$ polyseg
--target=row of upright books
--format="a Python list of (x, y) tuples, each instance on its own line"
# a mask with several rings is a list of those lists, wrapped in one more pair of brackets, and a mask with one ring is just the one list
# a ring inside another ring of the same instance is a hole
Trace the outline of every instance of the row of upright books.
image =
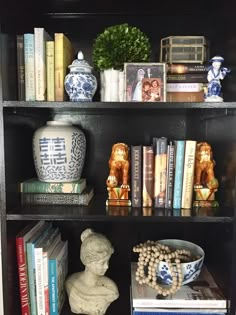
[(82, 178), (77, 181), (69, 182), (44, 182), (40, 181), (36, 178), (31, 178), (20, 183), (19, 184), (19, 189), (21, 196), (21, 204), (24, 205), (81, 205), (88, 206), (94, 195), (94, 189), (91, 185), (87, 185), (86, 178)]
[(68, 241), (63, 241), (61, 238), (61, 234), (58, 228), (54, 228), (50, 222), (40, 221), (36, 223), (31, 223), (24, 228), (16, 237), (16, 248), (18, 268), (19, 288), (21, 304), (21, 315), (59, 315), (61, 311), (66, 297), (64, 283), (68, 270)]
[(167, 96), (167, 102), (204, 102), (204, 95), (206, 91), (207, 87), (207, 78), (208, 68), (205, 64), (195, 63), (191, 63), (185, 62), (187, 63), (179, 63), (167, 64), (167, 80), (166, 84)]
[(194, 179), (196, 149), (197, 141), (195, 140), (182, 140), (170, 141), (165, 137), (161, 137), (159, 138), (153, 138), (153, 144), (149, 146), (137, 145), (139, 146), (131, 146), (131, 199), (133, 207), (150, 207), (161, 208), (188, 209), (192, 208), (192, 203)]
[(17, 44), (17, 67), (18, 89), (18, 99), (28, 101), (64, 101), (66, 97), (64, 87), (64, 79), (66, 75), (68, 65), (70, 65), (74, 58), (74, 50), (71, 42), (67, 36), (63, 33), (55, 33), (54, 38), (49, 35), (44, 28), (35, 27), (32, 33), (19, 34), (16, 38)]
[(176, 293), (164, 297), (157, 294), (157, 291), (145, 284), (139, 284), (136, 280), (136, 275), (137, 263), (132, 262), (131, 265), (131, 314), (134, 315), (205, 315), (207, 314), (222, 315), (226, 314), (229, 304), (222, 291), (215, 281), (207, 267), (203, 265), (202, 270), (198, 278), (191, 282), (182, 286)]

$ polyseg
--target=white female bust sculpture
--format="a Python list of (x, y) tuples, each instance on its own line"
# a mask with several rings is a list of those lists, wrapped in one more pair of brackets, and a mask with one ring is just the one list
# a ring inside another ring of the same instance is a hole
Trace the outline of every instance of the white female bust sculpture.
[(101, 315), (105, 314), (108, 307), (112, 302), (118, 298), (119, 294), (116, 284), (110, 279), (104, 275), (108, 268), (109, 260), (114, 250), (109, 240), (104, 235), (97, 233), (90, 229), (87, 229), (81, 233), (81, 237), (82, 243), (80, 251), (80, 258), (85, 267), (84, 271), (72, 274), (67, 279), (65, 283), (66, 289), (68, 295), (71, 311), (76, 314)]

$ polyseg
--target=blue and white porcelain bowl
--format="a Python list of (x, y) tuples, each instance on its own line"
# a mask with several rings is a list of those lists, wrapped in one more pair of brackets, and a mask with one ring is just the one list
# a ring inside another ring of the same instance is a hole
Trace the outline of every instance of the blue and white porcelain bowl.
[[(199, 276), (204, 260), (205, 253), (203, 249), (199, 246), (193, 243), (184, 240), (174, 239), (167, 239), (158, 241), (160, 243), (172, 247), (170, 248), (183, 249), (190, 251), (192, 256), (197, 257), (197, 259), (193, 261), (187, 262), (181, 262), (181, 266), (183, 277), (182, 285), (184, 285), (195, 280)], [(172, 277), (167, 263), (163, 261), (159, 263), (157, 274), (157, 281), (164, 284), (168, 285), (172, 283)]]

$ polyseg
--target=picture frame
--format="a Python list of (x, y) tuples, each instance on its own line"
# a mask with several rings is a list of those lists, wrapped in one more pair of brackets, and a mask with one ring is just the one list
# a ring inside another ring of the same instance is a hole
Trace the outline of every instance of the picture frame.
[(125, 99), (125, 101), (130, 102), (166, 102), (166, 63), (124, 63)]

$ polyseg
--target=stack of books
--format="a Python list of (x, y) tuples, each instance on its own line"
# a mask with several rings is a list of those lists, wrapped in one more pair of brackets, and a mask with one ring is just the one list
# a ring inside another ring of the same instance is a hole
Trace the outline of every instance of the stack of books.
[(18, 99), (25, 101), (64, 101), (66, 97), (64, 86), (64, 79), (68, 71), (68, 67), (72, 62), (74, 58), (74, 50), (71, 42), (67, 36), (63, 33), (55, 33), (52, 38), (43, 27), (35, 27), (33, 33), (20, 34), (16, 36), (17, 46), (17, 68), (18, 90)]
[(223, 315), (227, 313), (228, 302), (205, 265), (202, 268), (200, 276), (194, 281), (182, 286), (176, 293), (165, 297), (158, 295), (157, 292), (146, 284), (140, 284), (135, 280), (135, 275), (137, 267), (137, 263), (131, 263), (131, 300), (132, 310), (131, 314), (136, 315), (207, 315)]
[(135, 146), (131, 146), (131, 199), (133, 207), (137, 207), (177, 209), (191, 209), (193, 204), (192, 201), (193, 197), (196, 148), (197, 142), (196, 140), (180, 140), (170, 141), (165, 137), (154, 137), (152, 145), (147, 146), (141, 145)]
[(36, 178), (32, 178), (27, 180), (20, 183), (19, 188), (21, 196), (21, 201), (22, 205), (83, 205), (87, 206), (90, 202), (94, 195), (94, 187), (87, 185), (85, 177), (79, 180), (74, 182), (44, 182), (40, 181)]
[(24, 228), (16, 237), (16, 248), (18, 268), (19, 290), (21, 302), (21, 314), (29, 314), (34, 315), (38, 314), (53, 315), (59, 315), (66, 298), (64, 282), (66, 278), (68, 270), (68, 241), (63, 241), (61, 238), (61, 234), (58, 228), (54, 228), (50, 222), (40, 221), (36, 223), (31, 223)]
[(166, 87), (167, 93), (167, 102), (204, 102), (204, 94), (207, 87), (207, 76), (208, 68), (206, 65), (198, 63), (180, 63), (178, 64), (168, 64), (167, 69), (167, 83)]

